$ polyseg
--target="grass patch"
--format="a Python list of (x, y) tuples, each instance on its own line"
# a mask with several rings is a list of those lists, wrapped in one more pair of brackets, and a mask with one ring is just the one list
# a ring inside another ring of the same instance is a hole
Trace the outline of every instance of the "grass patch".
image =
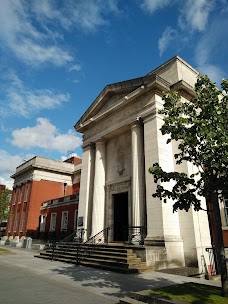
[(187, 303), (198, 304), (228, 304), (228, 298), (221, 297), (221, 288), (217, 287), (199, 284), (189, 283), (184, 283), (186, 284), (182, 284), (169, 286), (151, 291), (152, 296), (153, 295), (159, 295), (166, 298), (174, 300), (182, 301)]
[(0, 248), (0, 256), (3, 255), (4, 255), (15, 254), (9, 250), (4, 248)]

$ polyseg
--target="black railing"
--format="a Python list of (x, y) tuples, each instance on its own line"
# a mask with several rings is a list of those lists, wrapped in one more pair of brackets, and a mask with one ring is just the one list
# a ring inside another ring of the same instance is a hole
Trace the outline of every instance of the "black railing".
[(218, 261), (218, 256), (216, 248), (213, 246), (209, 248), (206, 248), (206, 253), (207, 251), (209, 255), (209, 259), (208, 274), (211, 276), (219, 275), (220, 273), (220, 269)]
[(79, 244), (79, 246), (77, 248), (77, 265), (79, 265), (81, 261), (91, 254), (93, 252), (102, 245), (108, 244), (108, 234), (110, 229), (111, 228), (107, 227), (92, 237), (87, 240), (86, 242)]
[[(69, 235), (60, 241), (61, 242), (56, 241), (52, 241), (52, 243), (49, 243), (44, 246), (47, 248), (49, 244), (49, 248), (52, 247), (52, 261), (57, 257), (64, 252), (65, 252), (70, 249), (70, 245), (74, 238), (76, 234), (76, 230)], [(63, 246), (61, 245), (66, 245), (68, 243), (70, 244), (67, 246), (62, 250), (61, 249), (61, 253), (59, 251), (59, 254), (56, 254), (57, 252), (56, 248), (57, 249), (58, 249)]]
[(72, 230), (74, 229), (70, 229), (68, 230), (60, 230), (39, 232), (38, 234), (38, 238), (44, 240), (44, 241), (48, 241), (52, 242), (61, 241), (76, 231)]
[(89, 239), (85, 242), (83, 242), (83, 240), (84, 234), (86, 230), (82, 228), (74, 232), (61, 241), (55, 241), (51, 243), (49, 243), (49, 248), (52, 248), (52, 261), (59, 257), (61, 255), (63, 255), (72, 248), (76, 248), (77, 252), (76, 259), (76, 264), (79, 265), (81, 260), (82, 260), (87, 256), (88, 256), (101, 245), (107, 244), (108, 242), (108, 232), (110, 228), (108, 227), (107, 227)]
[(124, 231), (125, 239), (127, 239), (127, 240), (126, 244), (131, 245), (142, 245), (144, 244), (144, 240), (146, 235), (146, 227), (144, 226), (127, 226), (129, 227), (124, 227)]

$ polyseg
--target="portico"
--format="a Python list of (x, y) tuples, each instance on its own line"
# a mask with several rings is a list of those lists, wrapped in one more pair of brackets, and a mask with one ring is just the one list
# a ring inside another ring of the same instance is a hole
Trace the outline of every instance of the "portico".
[[(200, 228), (191, 212), (183, 220), (183, 216), (173, 212), (171, 201), (164, 204), (152, 196), (156, 188), (153, 180), (153, 176), (149, 174), (148, 169), (153, 163), (157, 162), (167, 170), (173, 170), (175, 165), (174, 158), (174, 152), (176, 148), (176, 143), (166, 144), (166, 139), (159, 130), (163, 123), (163, 119), (156, 111), (162, 107), (162, 94), (174, 89), (179, 91), (182, 97), (186, 99), (193, 97), (193, 87), (198, 73), (179, 57), (175, 57), (145, 76), (109, 85), (102, 91), (74, 127), (84, 135), (83, 146), (83, 152), (79, 207), (78, 215), (81, 219), (81, 228), (86, 229), (85, 238), (95, 235), (106, 227), (110, 227), (109, 242), (118, 241), (127, 241), (124, 229), (129, 226), (141, 226), (146, 227), (146, 233), (145, 244), (147, 252), (146, 260), (148, 265), (158, 265), (162, 255), (168, 265), (182, 265), (197, 263), (201, 248), (210, 245), (210, 236), (207, 223)], [(199, 247), (196, 229), (203, 229), (205, 238)], [(194, 228), (191, 232), (185, 222), (186, 220), (191, 222)], [(206, 223), (206, 215), (202, 214), (202, 222)], [(188, 232), (192, 237), (189, 243), (187, 236)]]

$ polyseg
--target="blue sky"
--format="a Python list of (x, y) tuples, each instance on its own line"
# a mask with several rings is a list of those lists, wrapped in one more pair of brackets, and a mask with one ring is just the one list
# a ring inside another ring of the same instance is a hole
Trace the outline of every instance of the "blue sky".
[(146, 74), (173, 56), (178, 55), (203, 74), (208, 74), (210, 78), (220, 84), (222, 78), (227, 78), (228, 62), (228, 0), (66, 0), (0, 0), (0, 149), (0, 182), (11, 188), (13, 180), (9, 176), (15, 172), (16, 167), (28, 159), (36, 155), (63, 161), (71, 153), (82, 156), (81, 146), (82, 142), (80, 134), (76, 133), (73, 127), (88, 107), (107, 84), (142, 76)]

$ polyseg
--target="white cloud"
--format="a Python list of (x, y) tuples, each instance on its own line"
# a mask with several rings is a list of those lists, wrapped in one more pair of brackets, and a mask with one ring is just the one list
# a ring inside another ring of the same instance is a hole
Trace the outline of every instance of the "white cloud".
[[(68, 0), (66, 4), (66, 1), (64, 7), (62, 10), (61, 16), (58, 21), (62, 24), (62, 26), (68, 29), (71, 27), (76, 27), (80, 28), (85, 31), (92, 31), (96, 30), (97, 26), (100, 26), (108, 23), (108, 19), (105, 18), (105, 15), (108, 15), (110, 13), (117, 13), (119, 10), (117, 4), (118, 0), (84, 0), (82, 1)], [(65, 17), (65, 16), (67, 16), (67, 21)]]
[(213, 0), (207, 1), (209, 0), (199, 0), (195, 1), (191, 0), (186, 0), (181, 10), (181, 13), (179, 17), (179, 24), (182, 30), (186, 28), (186, 24), (193, 30), (203, 31), (206, 27), (210, 13), (211, 13), (214, 7), (214, 2)]
[[(42, 0), (37, 1), (11, 0), (1, 1), (0, 20), (0, 38), (3, 47), (7, 46), (16, 57), (25, 62), (31, 65), (39, 65), (45, 63), (50, 63), (59, 66), (67, 66), (73, 63), (74, 57), (68, 50), (64, 49), (64, 34), (75, 28), (85, 31), (94, 31), (99, 26), (108, 23), (108, 18), (104, 17), (110, 13), (118, 13), (117, 0), (86, 0), (80, 1), (70, 0), (64, 1)], [(61, 43), (57, 44), (60, 39)]]
[(65, 161), (67, 159), (71, 157), (80, 157), (76, 154), (78, 153), (71, 153), (71, 151), (67, 151), (68, 153), (68, 155), (66, 156), (62, 155), (64, 156), (61, 156), (61, 161)]
[(12, 133), (12, 138), (11, 143), (15, 146), (21, 148), (35, 148), (33, 147), (43, 148), (49, 150), (55, 150), (60, 152), (65, 153), (70, 150), (70, 151), (75, 149), (79, 147), (82, 143), (82, 139), (70, 130), (65, 134), (61, 134), (55, 126), (51, 124), (49, 120), (44, 118), (37, 118), (37, 124), (33, 127), (28, 127), (20, 129), (14, 130)]
[(176, 4), (179, 11), (179, 15), (178, 20), (180, 28), (185, 29), (187, 25), (190, 29), (194, 30), (203, 31), (207, 24), (210, 13), (213, 11), (215, 0), (196, 0), (198, 1), (192, 0), (188, 0), (184, 1), (178, 0), (143, 0), (141, 7), (144, 10), (152, 14), (157, 10), (162, 9), (168, 6)]
[(61, 47), (54, 45), (46, 31), (42, 30), (35, 26), (29, 10), (30, 6), (27, 2), (20, 0), (17, 1), (9, 0), (7, 1), (1, 1), (0, 20), (0, 39), (3, 43), (6, 46), (21, 60), (32, 65), (36, 65), (48, 62), (56, 65), (61, 66), (73, 61), (73, 56), (71, 55)]
[(35, 113), (41, 110), (48, 109), (53, 109), (70, 100), (70, 95), (66, 93), (58, 93), (51, 89), (33, 90), (25, 86), (24, 84), (15, 73), (12, 72), (2, 77), (2, 90), (5, 90), (5, 95), (7, 100), (0, 101), (1, 108), (0, 113), (4, 116), (8, 116), (14, 114), (25, 117), (29, 117), (31, 113)]
[(168, 46), (171, 41), (176, 39), (177, 35), (177, 31), (171, 28), (172, 27), (167, 27), (163, 33), (161, 37), (158, 42), (158, 46), (160, 55), (161, 57)]
[(4, 184), (5, 185), (9, 188), (11, 189), (13, 184), (13, 179), (10, 178), (10, 177), (14, 172), (15, 174), (16, 167), (23, 163), (23, 157), (18, 155), (12, 155), (7, 152), (4, 150), (0, 149), (0, 184)]
[[(215, 8), (215, 0), (196, 0), (198, 1), (189, 0), (183, 1), (177, 0), (173, 3), (177, 5), (177, 11), (179, 12), (177, 18), (177, 27), (174, 29), (169, 26), (165, 29), (162, 35), (158, 41), (158, 48), (161, 57), (169, 47), (175, 43), (181, 47), (185, 46), (187, 42), (191, 41), (193, 38), (195, 33), (200, 32), (204, 33), (207, 28), (208, 31), (208, 21), (210, 16), (211, 18), (212, 13)], [(157, 2), (157, 1), (150, 0), (149, 3), (152, 2), (154, 6)], [(169, 5), (170, 3), (161, 1), (165, 5)], [(207, 52), (207, 49), (201, 49), (201, 52)], [(156, 7), (158, 8), (158, 3)]]
[(75, 64), (69, 68), (69, 71), (80, 71), (82, 68), (80, 64)]
[(73, 82), (74, 83), (76, 84), (80, 82), (79, 81), (78, 79), (74, 79)]
[[(207, 31), (205, 31), (196, 45), (195, 50), (195, 59), (197, 68), (201, 73), (206, 74), (215, 82), (219, 85), (221, 84), (221, 79), (227, 75), (227, 72), (216, 66), (214, 58), (220, 57), (220, 60), (222, 60), (222, 55), (221, 48), (224, 55), (226, 49), (228, 54), (228, 47), (227, 43), (228, 37), (228, 31), (222, 31), (220, 30), (228, 28), (228, 11), (220, 15), (210, 19), (210, 24), (207, 29)], [(223, 60), (226, 61), (226, 56), (224, 56)]]
[(154, 13), (156, 10), (161, 9), (173, 3), (173, 1), (169, 0), (143, 0), (142, 5), (141, 3), (141, 8), (150, 13)]
[(201, 74), (205, 74), (208, 75), (211, 80), (211, 81), (216, 82), (217, 86), (220, 86), (221, 84), (222, 79), (224, 76), (224, 71), (219, 67), (215, 65), (209, 64), (203, 64), (205, 65), (198, 66), (197, 69)]
[(45, 62), (51, 63), (57, 66), (64, 66), (64, 65), (73, 61), (73, 56), (72, 56), (67, 52), (58, 47), (54, 46), (47, 46), (39, 44), (35, 41), (31, 39), (24, 39), (17, 47), (15, 51), (16, 56), (20, 59), (22, 59), (28, 63), (36, 65), (38, 64), (47, 63)]

